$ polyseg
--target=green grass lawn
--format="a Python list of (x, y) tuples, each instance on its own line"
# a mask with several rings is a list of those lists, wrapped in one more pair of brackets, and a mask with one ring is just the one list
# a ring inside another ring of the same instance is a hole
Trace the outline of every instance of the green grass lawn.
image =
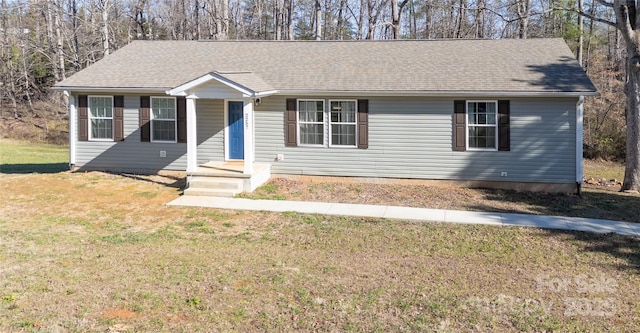
[(68, 170), (69, 164), (69, 152), (67, 146), (61, 146), (29, 143), (5, 139), (0, 139), (0, 173), (53, 173)]
[[(0, 332), (265, 332), (319, 331), (362, 332), (448, 332), (635, 331), (640, 320), (640, 239), (620, 236), (524, 228), (429, 223), (288, 213), (246, 212), (199, 208), (169, 207), (165, 203), (181, 195), (171, 179), (129, 177), (95, 172), (77, 173), (61, 172), (50, 174), (0, 174)], [(44, 158), (36, 161), (13, 160), (11, 164), (45, 164), (56, 162)]]
[(583, 166), (584, 178), (599, 178), (609, 180), (614, 179), (620, 181), (622, 181), (624, 177), (624, 165), (621, 163), (609, 161), (599, 160), (589, 160), (585, 159)]

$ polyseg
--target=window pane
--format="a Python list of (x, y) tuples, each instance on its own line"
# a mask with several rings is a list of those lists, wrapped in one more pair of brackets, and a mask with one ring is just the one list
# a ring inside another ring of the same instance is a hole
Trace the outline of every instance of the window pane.
[(496, 124), (496, 103), (492, 102), (468, 102), (468, 124), (492, 124), (490, 125)]
[(299, 101), (299, 121), (304, 122), (324, 122), (324, 112), (323, 101)]
[(90, 117), (105, 117), (109, 118), (112, 117), (112, 101), (110, 97), (90, 97), (90, 103), (89, 101), (90, 111)]
[(496, 149), (495, 145), (496, 131), (495, 127), (483, 127), (469, 126), (469, 148), (491, 148)]
[(161, 119), (174, 120), (175, 118), (175, 110), (173, 109), (153, 109), (153, 118), (156, 119)]
[(332, 130), (331, 137), (331, 145), (337, 145), (356, 146), (356, 125), (332, 125), (331, 130)]
[(355, 105), (355, 101), (331, 101), (331, 122), (346, 122), (355, 123), (356, 119)]
[(153, 130), (153, 141), (175, 141), (175, 121), (171, 121), (161, 120), (154, 119), (152, 124)]
[(300, 124), (300, 134), (299, 132), (300, 140), (300, 144), (320, 145), (324, 144), (323, 136), (323, 132), (324, 124)]
[(485, 103), (486, 105), (486, 112), (489, 113), (495, 114), (496, 112), (496, 104), (492, 102), (490, 103)]
[(322, 112), (312, 111), (303, 111), (299, 112), (299, 121), (304, 122), (323, 122), (323, 114)]
[(112, 139), (112, 119), (91, 119), (91, 134), (93, 139)]
[(355, 111), (332, 111), (331, 114), (331, 122), (340, 122), (355, 123)]
[(171, 98), (152, 98), (152, 115), (153, 119), (175, 120), (176, 118), (175, 100)]
[(298, 120), (301, 122), (308, 122), (310, 121), (309, 117), (309, 112), (300, 110), (298, 113)]

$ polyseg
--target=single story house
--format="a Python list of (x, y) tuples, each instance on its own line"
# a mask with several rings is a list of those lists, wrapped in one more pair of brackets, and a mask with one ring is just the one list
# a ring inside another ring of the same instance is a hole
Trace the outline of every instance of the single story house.
[(235, 171), (244, 181), (236, 191), (251, 191), (274, 174), (420, 179), (458, 181), (473, 185), (523, 188), (533, 190), (576, 191), (582, 182), (582, 145), (583, 97), (598, 93), (562, 39), (492, 40), (299, 41), (135, 41), (54, 86), (69, 95), (70, 135), (70, 162), (72, 169), (146, 173), (168, 170), (187, 171), (191, 187), (199, 176), (218, 176)]

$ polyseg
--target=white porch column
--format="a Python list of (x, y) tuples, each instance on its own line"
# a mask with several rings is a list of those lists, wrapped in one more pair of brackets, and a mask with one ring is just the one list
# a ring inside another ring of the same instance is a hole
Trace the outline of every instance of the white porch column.
[(187, 132), (187, 173), (192, 173), (197, 171), (197, 129), (196, 106), (196, 97), (192, 96), (187, 96), (186, 101), (186, 110)]
[(76, 163), (76, 141), (78, 136), (77, 131), (77, 114), (76, 101), (75, 96), (70, 94), (68, 91), (64, 91), (64, 94), (68, 97), (69, 117), (69, 166), (72, 171)]
[(243, 174), (253, 174), (254, 149), (255, 150), (253, 142), (253, 132), (254, 128), (253, 119), (254, 110), (253, 105), (253, 101), (247, 97), (243, 101), (243, 117), (244, 125), (243, 123), (244, 131), (244, 167)]

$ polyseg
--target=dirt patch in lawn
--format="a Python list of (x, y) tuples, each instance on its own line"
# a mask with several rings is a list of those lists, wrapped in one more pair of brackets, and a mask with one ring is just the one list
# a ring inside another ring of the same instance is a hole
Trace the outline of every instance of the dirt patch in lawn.
[(103, 318), (108, 319), (131, 319), (137, 317), (138, 315), (137, 313), (127, 309), (115, 309), (107, 311), (103, 314)]
[(249, 198), (306, 201), (314, 201), (401, 206), (426, 208), (477, 211), (518, 213), (580, 217), (617, 220), (633, 222), (640, 222), (640, 195), (618, 192), (619, 187), (609, 186), (585, 186), (582, 197), (575, 194), (531, 192), (521, 192), (508, 190), (474, 189), (448, 185), (434, 186), (413, 184), (409, 185), (388, 183), (355, 182), (350, 179), (341, 182), (335, 178), (327, 178), (331, 181), (323, 181), (321, 177), (301, 177), (289, 178), (275, 177), (253, 193), (241, 195)]

